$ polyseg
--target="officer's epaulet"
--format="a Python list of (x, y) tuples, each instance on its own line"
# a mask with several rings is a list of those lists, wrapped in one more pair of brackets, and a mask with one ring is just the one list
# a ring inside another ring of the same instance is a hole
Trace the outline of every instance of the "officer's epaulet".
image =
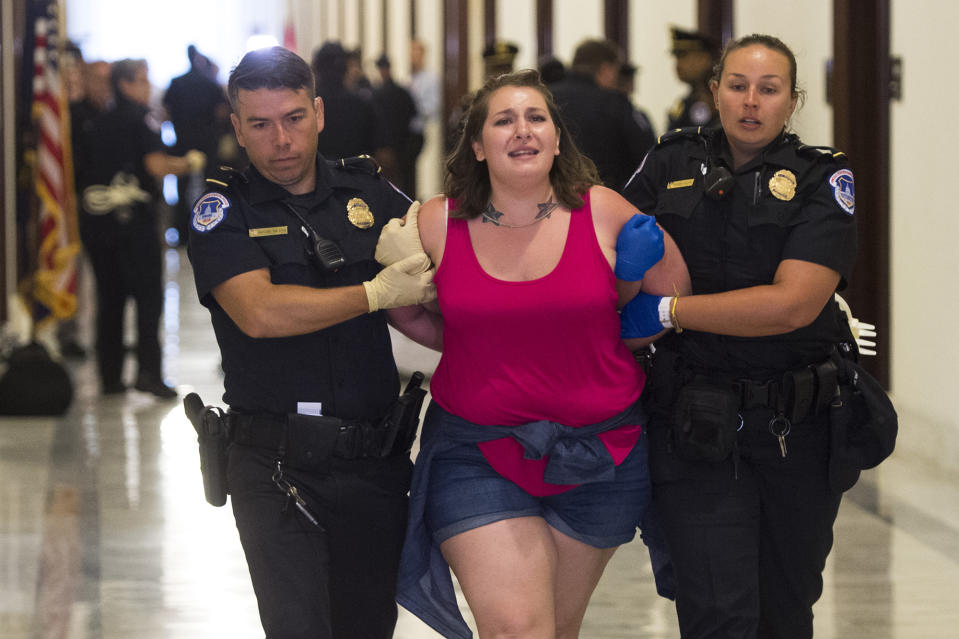
[(229, 188), (235, 181), (239, 180), (246, 181), (241, 172), (227, 165), (220, 165), (214, 177), (210, 177), (206, 178), (205, 182), (208, 189), (222, 189)]
[(661, 135), (657, 141), (657, 146), (666, 144), (684, 139), (698, 139), (701, 135), (702, 127), (686, 127), (673, 129)]
[(357, 171), (373, 176), (378, 176), (381, 172), (381, 167), (373, 158), (368, 155), (354, 156), (356, 157), (344, 158), (330, 161), (330, 164), (335, 168)]
[(797, 148), (797, 153), (817, 160), (830, 159), (845, 161), (846, 159), (845, 153), (829, 146), (816, 146), (801, 144)]

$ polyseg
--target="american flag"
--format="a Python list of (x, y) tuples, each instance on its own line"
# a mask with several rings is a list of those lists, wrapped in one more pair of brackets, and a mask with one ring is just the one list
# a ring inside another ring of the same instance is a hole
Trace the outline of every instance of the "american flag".
[(59, 60), (64, 51), (65, 37), (61, 18), (64, 14), (61, 0), (47, 2), (46, 12), (40, 11), (35, 22), (32, 117), (36, 133), (34, 173), (34, 188), (38, 203), (38, 237), (39, 245), (37, 265), (33, 277), (33, 296), (36, 303), (34, 319), (38, 326), (45, 322), (72, 317), (76, 310), (76, 289), (77, 285), (76, 262), (80, 246), (77, 231), (69, 111), (65, 84), (60, 72)]

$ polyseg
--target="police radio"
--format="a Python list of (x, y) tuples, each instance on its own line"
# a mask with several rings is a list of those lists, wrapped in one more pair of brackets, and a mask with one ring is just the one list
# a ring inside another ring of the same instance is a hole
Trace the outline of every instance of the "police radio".
[[(713, 166), (713, 157), (710, 151), (710, 144), (709, 137), (703, 135), (702, 140), (704, 146), (709, 167), (704, 176), (704, 192), (707, 197), (716, 201), (723, 200), (729, 193), (735, 185), (735, 178), (726, 166)], [(696, 132), (702, 132), (701, 128)]]
[(717, 201), (724, 199), (732, 189), (735, 183), (735, 178), (725, 166), (710, 167), (704, 178), (704, 192), (710, 198)]
[(326, 270), (334, 272), (344, 265), (346, 261), (341, 249), (336, 243), (320, 235), (290, 202), (284, 201), (283, 203), (301, 223), (301, 229), (309, 240), (307, 252), (309, 256)]

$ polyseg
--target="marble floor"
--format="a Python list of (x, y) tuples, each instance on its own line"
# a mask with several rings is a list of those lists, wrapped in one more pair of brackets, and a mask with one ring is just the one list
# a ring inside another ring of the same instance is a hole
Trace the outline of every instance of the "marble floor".
[[(99, 397), (92, 361), (69, 362), (77, 391), (71, 410), (61, 418), (3, 418), (0, 422), (0, 639), (193, 639), (262, 637), (248, 575), (229, 509), (209, 507), (203, 499), (195, 437), (178, 401), (159, 401), (135, 390), (119, 396)], [(887, 639), (959, 637), (959, 483), (907, 458), (895, 455), (877, 470), (868, 472), (844, 500), (825, 576), (825, 592), (816, 607), (816, 636), (823, 639)], [(672, 603), (654, 595), (648, 559), (640, 542), (619, 549), (599, 586), (586, 617), (582, 637), (602, 639), (679, 637)], [(222, 392), (218, 356), (207, 313), (197, 302), (185, 252), (168, 250), (164, 343), (168, 381), (183, 395), (196, 390), (209, 403), (218, 403)], [(398, 338), (397, 358), (403, 371), (432, 371), (438, 356)], [(401, 610), (396, 638), (425, 639), (439, 636)], [(81, 321), (81, 333), (89, 344), (89, 317)]]

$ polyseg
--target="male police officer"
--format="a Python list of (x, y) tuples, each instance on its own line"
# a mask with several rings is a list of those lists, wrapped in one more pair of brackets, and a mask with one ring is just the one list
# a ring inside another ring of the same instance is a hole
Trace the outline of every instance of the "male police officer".
[(267, 638), (386, 638), (392, 636), (397, 614), (394, 598), (396, 575), (405, 526), (411, 465), (408, 450), (386, 451), (378, 427), (397, 398), (399, 382), (387, 327), (388, 319), (410, 335), (426, 315), (418, 304), (436, 297), (427, 255), (415, 255), (382, 270), (373, 257), (380, 230), (389, 219), (403, 215), (410, 202), (376, 174), (376, 165), (362, 157), (330, 163), (317, 153), (317, 134), (325, 126), (322, 100), (315, 97), (313, 74), (306, 62), (286, 49), (275, 47), (247, 53), (230, 75), (228, 90), (235, 133), (253, 165), (198, 199), (192, 211), (190, 251), (199, 299), (208, 307), (222, 355), (228, 423), (232, 432), (227, 480), (240, 539), (246, 555)]
[(686, 96), (678, 98), (669, 111), (667, 129), (672, 130), (677, 128), (713, 126), (719, 124), (718, 115), (709, 85), (714, 65), (718, 60), (719, 48), (716, 42), (706, 34), (671, 27), (672, 48), (671, 52), (675, 59), (675, 69), (678, 79), (687, 84), (690, 90)]

